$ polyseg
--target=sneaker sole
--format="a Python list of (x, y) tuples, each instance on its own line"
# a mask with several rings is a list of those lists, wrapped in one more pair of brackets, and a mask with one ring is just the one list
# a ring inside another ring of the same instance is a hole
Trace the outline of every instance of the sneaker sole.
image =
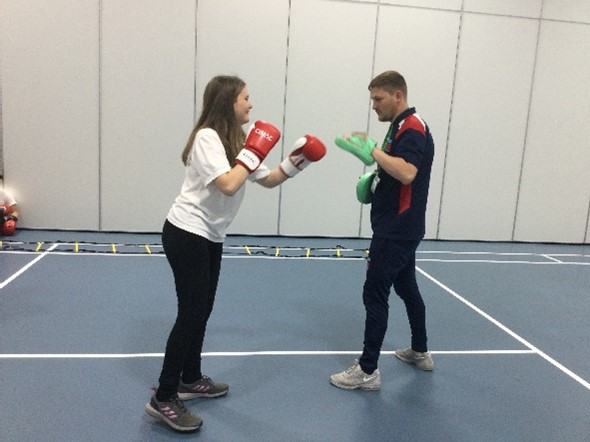
[(359, 389), (367, 391), (379, 391), (381, 387), (379, 386), (353, 386), (342, 384), (340, 384), (330, 379), (330, 383), (334, 386), (343, 389), (348, 390), (352, 390)]
[(194, 432), (200, 429), (203, 423), (202, 420), (197, 426), (191, 427), (183, 427), (176, 424), (174, 422), (167, 418), (157, 410), (151, 406), (152, 405), (148, 402), (145, 407), (145, 409), (148, 415), (165, 423), (172, 428), (177, 431), (185, 433), (188, 432)]
[(401, 356), (396, 353), (393, 354), (400, 360), (407, 363), (415, 365), (415, 366), (424, 371), (432, 371), (433, 369), (433, 367), (424, 368), (417, 364), (416, 363), (414, 360), (406, 358)]

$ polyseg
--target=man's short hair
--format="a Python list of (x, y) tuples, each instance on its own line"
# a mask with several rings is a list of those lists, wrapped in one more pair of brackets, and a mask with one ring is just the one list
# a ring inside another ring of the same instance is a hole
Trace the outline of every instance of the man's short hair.
[(379, 88), (383, 89), (389, 93), (392, 94), (399, 90), (401, 91), (404, 97), (407, 97), (407, 86), (406, 82), (404, 78), (399, 72), (395, 71), (385, 71), (374, 78), (370, 83), (368, 87), (369, 91), (373, 88)]

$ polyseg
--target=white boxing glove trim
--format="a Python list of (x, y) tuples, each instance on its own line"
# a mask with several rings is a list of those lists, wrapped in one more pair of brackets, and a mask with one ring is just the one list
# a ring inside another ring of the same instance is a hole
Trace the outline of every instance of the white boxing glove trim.
[(301, 170), (294, 165), (289, 156), (281, 162), (279, 166), (283, 173), (289, 177), (293, 177), (298, 174)]
[(251, 173), (253, 172), (260, 166), (261, 162), (260, 158), (251, 151), (245, 148), (243, 148), (236, 157), (235, 161), (241, 164)]
[(295, 150), (304, 146), (308, 141), (307, 137), (303, 136), (296, 140), (292, 147), (293, 150)]
[(248, 180), (252, 182), (255, 182), (265, 178), (270, 175), (270, 169), (266, 166), (264, 162), (262, 162), (260, 166), (253, 172), (249, 175)]
[[(299, 159), (303, 161), (299, 161), (299, 167), (295, 165), (291, 158), (291, 154), (281, 162), (280, 167), (283, 172), (289, 177), (293, 177), (306, 167), (310, 163), (301, 152), (297, 157)], [(304, 146), (308, 141), (307, 137), (303, 136), (296, 140), (292, 147), (293, 151), (294, 151)]]

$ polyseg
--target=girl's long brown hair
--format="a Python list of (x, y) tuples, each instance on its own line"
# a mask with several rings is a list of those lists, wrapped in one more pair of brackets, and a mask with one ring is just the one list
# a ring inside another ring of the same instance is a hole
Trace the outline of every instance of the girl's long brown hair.
[(234, 104), (239, 94), (246, 85), (243, 80), (235, 76), (216, 76), (210, 80), (205, 89), (203, 97), (203, 104), (201, 114), (192, 132), (182, 153), (181, 158), (184, 165), (188, 165), (188, 159), (197, 131), (203, 128), (210, 128), (216, 131), (222, 141), (228, 160), (232, 165), (245, 141), (245, 133), (237, 119), (234, 112)]

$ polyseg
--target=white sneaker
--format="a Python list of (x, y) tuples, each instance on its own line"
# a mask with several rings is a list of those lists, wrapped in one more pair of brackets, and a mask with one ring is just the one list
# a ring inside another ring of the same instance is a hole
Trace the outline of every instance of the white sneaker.
[(372, 391), (380, 390), (381, 384), (380, 373), (377, 368), (371, 375), (363, 372), (358, 361), (355, 361), (355, 364), (350, 367), (343, 372), (332, 375), (330, 379), (331, 384), (337, 387), (345, 389), (360, 389)]
[(425, 371), (432, 371), (434, 366), (432, 358), (429, 352), (417, 352), (408, 347), (404, 349), (399, 349), (394, 352), (395, 356), (402, 361), (416, 365), (419, 368)]

